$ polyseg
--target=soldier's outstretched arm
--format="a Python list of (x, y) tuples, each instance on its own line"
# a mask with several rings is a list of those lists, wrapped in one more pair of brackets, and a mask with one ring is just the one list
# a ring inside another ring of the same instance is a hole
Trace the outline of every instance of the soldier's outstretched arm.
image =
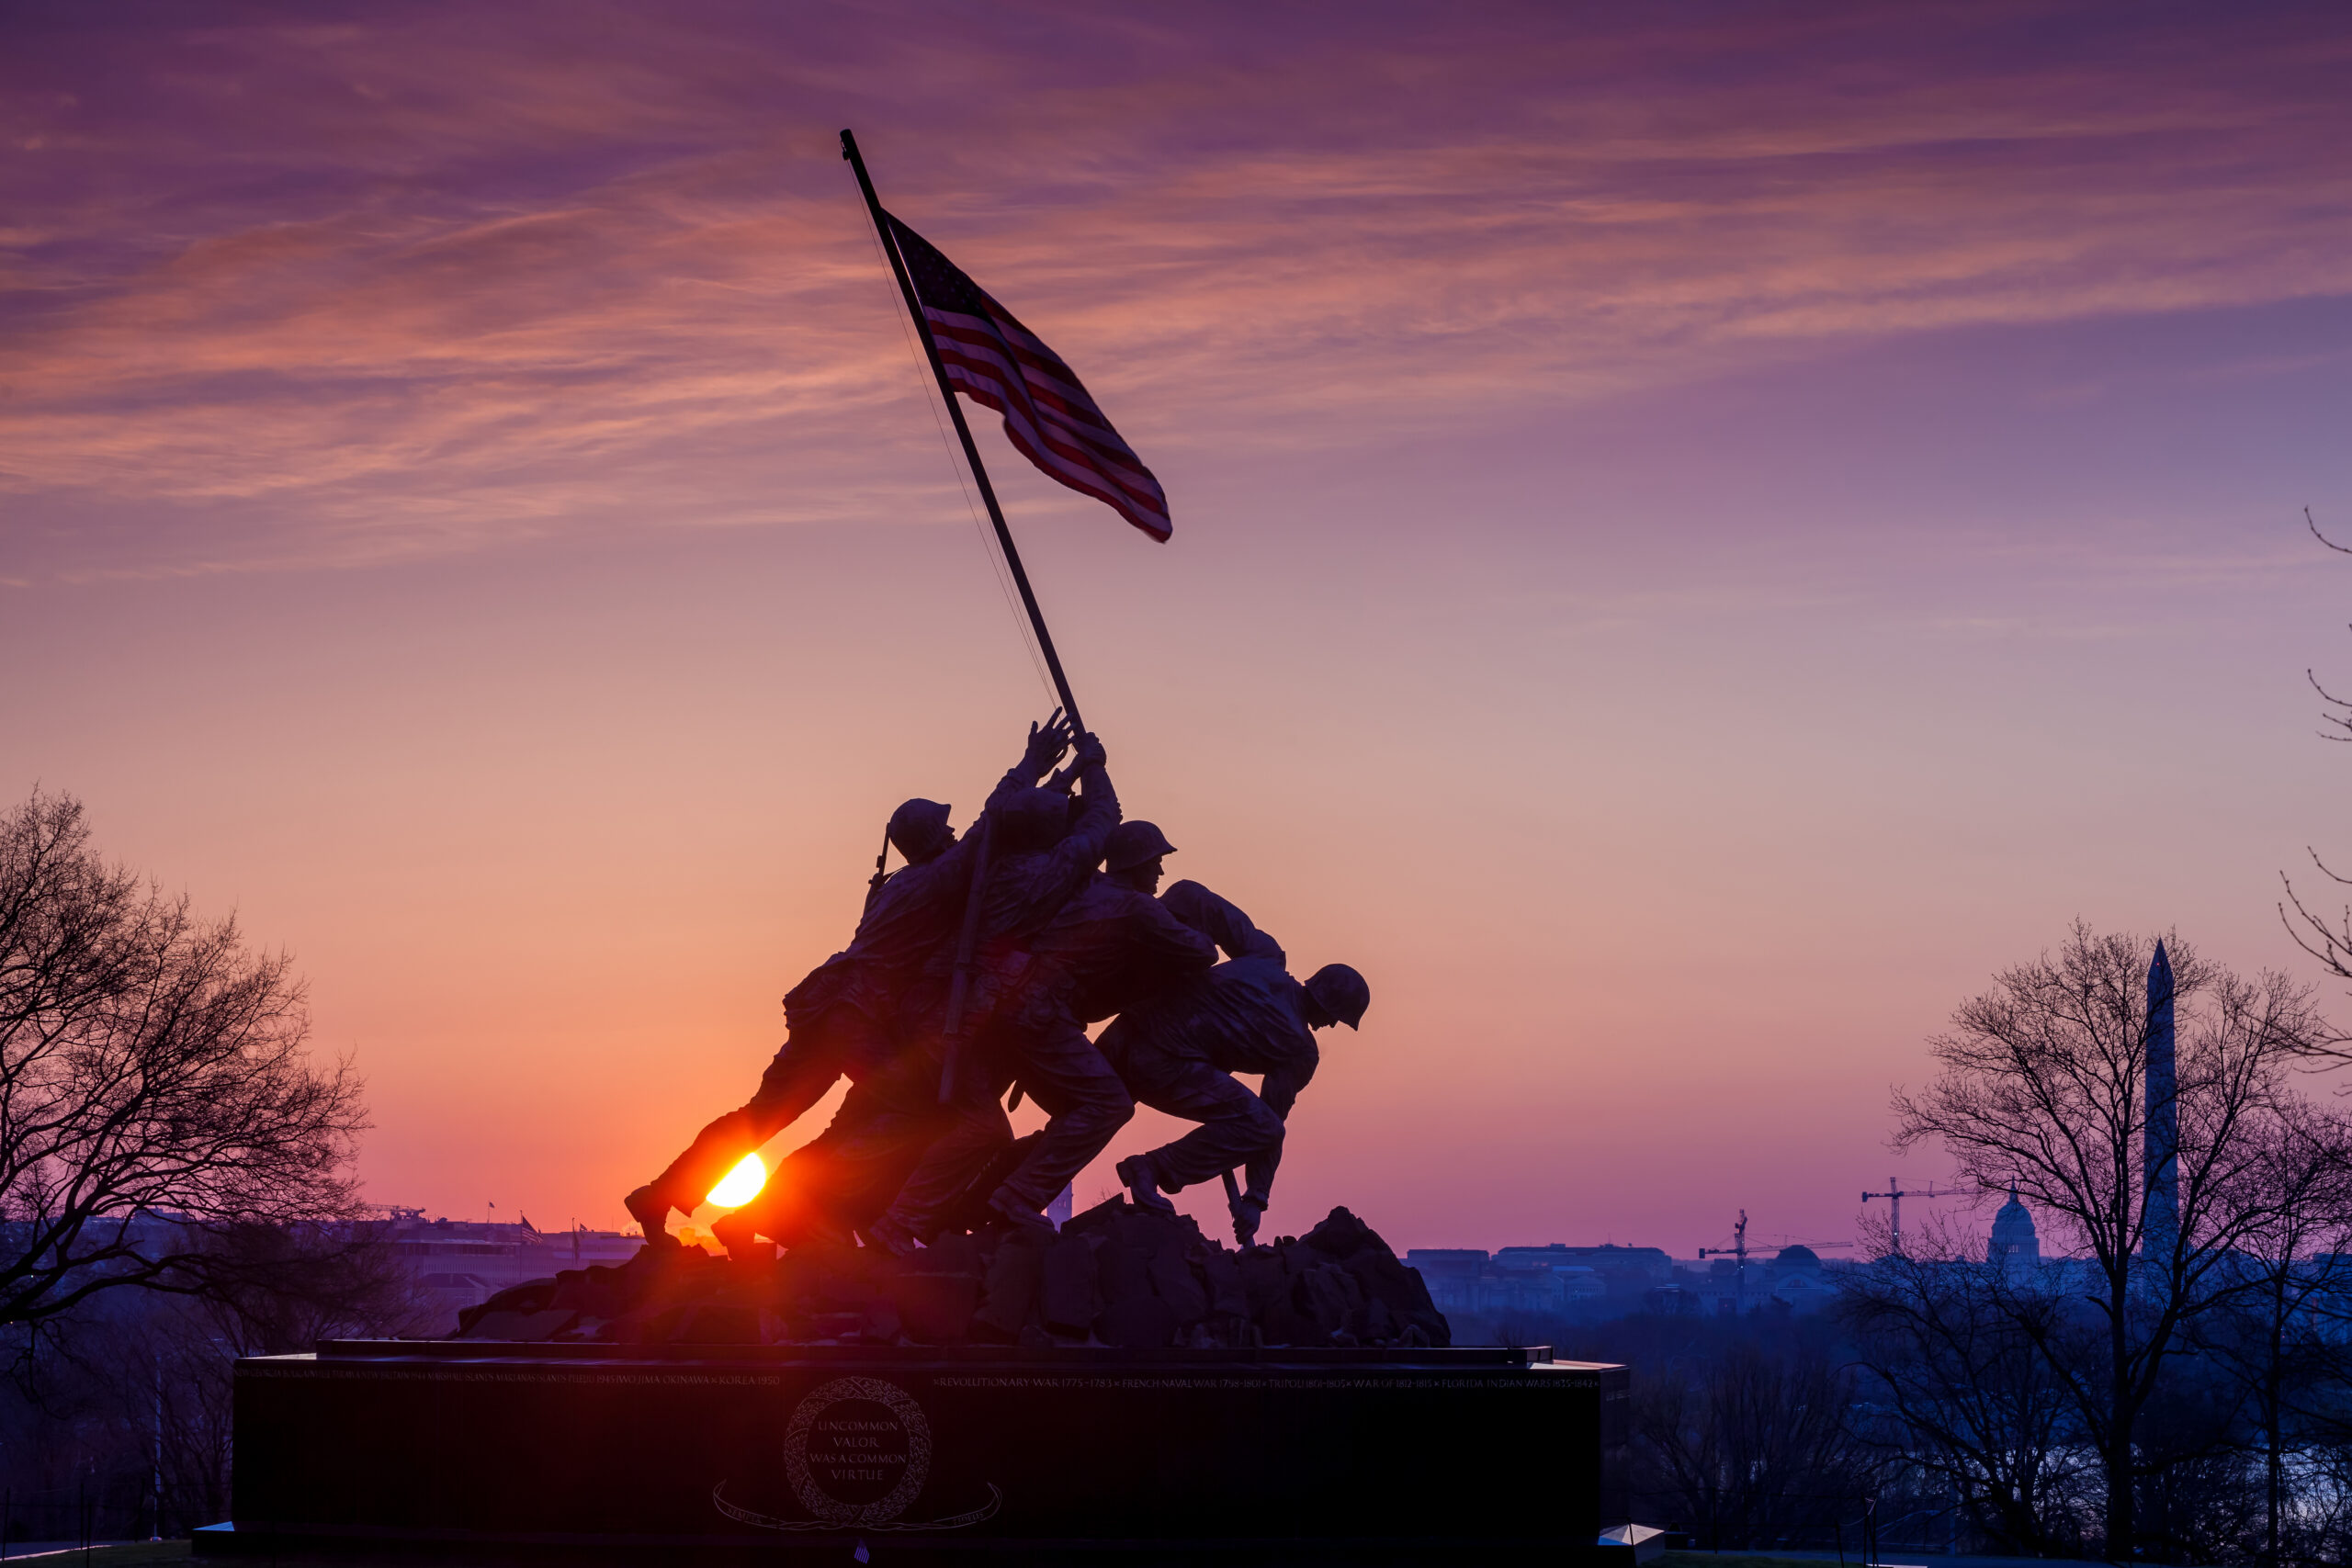
[(1140, 930), (1132, 929), (1132, 957), (1172, 976), (1206, 970), (1214, 965), (1216, 958), (1216, 945), (1207, 934), (1181, 919), (1156, 899), (1137, 900)]
[(1102, 861), (1110, 833), (1121, 819), (1121, 806), (1105, 767), (1106, 756), (1098, 739), (1091, 732), (1080, 738), (1078, 760), (1080, 767), (1078, 787), (1080, 811), (1063, 841), (1053, 852), (1058, 863), (1090, 873)]
[(832, 1052), (799, 1047), (788, 1040), (769, 1066), (750, 1102), (710, 1122), (655, 1180), (631, 1195), (631, 1213), (644, 1224), (648, 1241), (658, 1238), (670, 1207), (690, 1214), (724, 1175), (748, 1153), (755, 1150), (820, 1100), (842, 1073)]
[(1302, 1064), (1283, 1066), (1263, 1074), (1259, 1093), (1261, 1101), (1286, 1122), (1300, 1092), (1311, 1079), (1317, 1064), (1310, 1061)]
[(1160, 896), (1160, 901), (1178, 919), (1210, 937), (1231, 958), (1269, 958), (1279, 964), (1286, 963), (1286, 955), (1276, 939), (1257, 928), (1247, 914), (1236, 905), (1196, 882), (1187, 879), (1175, 883)]
[[(1299, 1094), (1313, 1075), (1315, 1063), (1309, 1062), (1297, 1066), (1286, 1066), (1265, 1073), (1258, 1095), (1265, 1105), (1286, 1122)], [(1272, 1150), (1248, 1163), (1245, 1198), (1255, 1201), (1261, 1210), (1268, 1205), (1272, 1184), (1283, 1153), (1279, 1145)]]
[[(984, 810), (1010, 795), (1035, 786), (1053, 771), (1055, 764), (1070, 747), (1071, 725), (1057, 706), (1043, 724), (1033, 724), (1022, 757), (1001, 777), (985, 802)], [(973, 837), (973, 828), (967, 828), (964, 836), (967, 840)], [(979, 819), (976, 814), (974, 828)]]
[(819, 1103), (842, 1076), (842, 1064), (831, 1051), (795, 1052), (789, 1042), (770, 1064), (754, 1096), (743, 1108), (750, 1119), (751, 1147), (762, 1145)]
[(1269, 1207), (1271, 1187), (1281, 1159), (1281, 1150), (1279, 1146), (1249, 1161), (1246, 1168), (1247, 1183), (1241, 1201), (1252, 1203), (1261, 1212)]
[(1038, 869), (1031, 874), (1024, 897), (1040, 920), (1048, 917), (1084, 885), (1103, 858), (1110, 832), (1120, 821), (1119, 801), (1103, 768), (1104, 754), (1097, 739), (1091, 734), (1080, 737), (1078, 756), (1078, 811), (1062, 840), (1043, 856)]
[(1057, 706), (1042, 725), (1033, 723), (1018, 770), (1023, 773), (1024, 784), (1034, 785), (1046, 777), (1071, 745), (1073, 727)]

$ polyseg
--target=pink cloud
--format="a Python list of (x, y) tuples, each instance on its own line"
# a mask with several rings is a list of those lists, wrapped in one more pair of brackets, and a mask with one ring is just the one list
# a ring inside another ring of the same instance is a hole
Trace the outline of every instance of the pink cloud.
[(153, 25), (93, 73), (90, 42), (70, 29), (31, 40), (48, 92), (18, 99), (6, 128), (20, 156), (6, 253), (10, 367), (0, 402), (0, 485), (26, 508), (53, 498), (248, 504), (235, 538), (152, 535), (149, 564), (377, 558), (587, 527), (715, 525), (831, 514), (877, 493), (954, 516), (888, 289), (831, 141), (838, 121), (865, 123), (887, 197), (1060, 345), (1148, 453), (1299, 450), (1518, 417), (1890, 333), (2241, 306), (2352, 291), (2352, 260), (2335, 242), (2352, 198), (2352, 116), (2332, 86), (2346, 44), (2280, 26), (2199, 39), (2153, 28), (2101, 49), (2028, 51), (2035, 8), (1770, 21), (1740, 15), (1705, 32), (1580, 26), (1544, 13), (1432, 38), (1418, 12), (1380, 13), (1362, 28), (1219, 51), (1162, 14), (1090, 21), (1021, 11), (1057, 48), (1030, 55), (976, 19), (914, 28), (842, 14), (785, 21), (713, 6), (657, 23), (632, 10), (417, 11), (401, 24)]

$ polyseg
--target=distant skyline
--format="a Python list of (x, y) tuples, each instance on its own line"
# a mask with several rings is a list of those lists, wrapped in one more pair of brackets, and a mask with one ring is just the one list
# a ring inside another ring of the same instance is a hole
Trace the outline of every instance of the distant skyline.
[[(2183, 933), (2226, 964), (2318, 976), (2278, 923), (2278, 873), (2352, 857), (2341, 801), (2352, 757), (2324, 743), (2305, 670), (2352, 687), (2352, 564), (2310, 539), (2301, 510), (2352, 537), (2351, 25), (2338, 7), (2253, 6), (2219, 13), (2009, 4), (1571, 13), (1553, 6), (13, 6), (0, 43), (0, 789), (82, 796), (101, 848), (297, 958), (322, 1050), (356, 1059), (375, 1113), (360, 1167), (373, 1201), (624, 1226), (619, 1197), (752, 1086), (781, 1035), (781, 994), (847, 937), (886, 813), (917, 793), (970, 810), (1049, 705), (978, 535), (835, 137), (854, 126), (885, 199), (1067, 356), (1169, 491), (1175, 536), (1163, 547), (1028, 468), (982, 413), (979, 439), (1122, 797), (1181, 847), (1168, 863), (1249, 908), (1302, 965), (1356, 964), (1374, 1000), (1301, 1100), (1268, 1230), (1297, 1235), (1342, 1202), (1405, 1247), (1619, 1240), (1690, 1256), (1749, 1212), (1752, 1237), (1852, 1238), (1861, 1190), (1945, 1174), (1885, 1151), (1888, 1088), (1926, 1078), (1925, 1039), (1997, 969), (2059, 943), (2069, 923)], [(1083, 1206), (1167, 1123), (1143, 1114), (1077, 1187)]]

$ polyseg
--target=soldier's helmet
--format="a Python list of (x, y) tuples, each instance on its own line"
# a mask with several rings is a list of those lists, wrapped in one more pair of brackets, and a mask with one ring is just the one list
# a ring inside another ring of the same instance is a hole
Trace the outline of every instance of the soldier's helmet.
[(1069, 805), (1062, 794), (1040, 786), (1018, 792), (990, 807), (997, 820), (994, 840), (994, 852), (1003, 854), (1033, 853), (1050, 849), (1065, 836), (1069, 819)]
[(1106, 867), (1114, 873), (1129, 870), (1176, 851), (1158, 827), (1149, 821), (1137, 819), (1120, 822), (1109, 834), (1106, 850)]
[(1369, 986), (1359, 972), (1345, 964), (1332, 964), (1318, 969), (1306, 983), (1306, 990), (1319, 1007), (1353, 1030), (1357, 1028), (1370, 1002)]
[(949, 826), (950, 807), (920, 797), (906, 801), (891, 814), (888, 826), (888, 839), (911, 864), (936, 856), (953, 841), (953, 832)]

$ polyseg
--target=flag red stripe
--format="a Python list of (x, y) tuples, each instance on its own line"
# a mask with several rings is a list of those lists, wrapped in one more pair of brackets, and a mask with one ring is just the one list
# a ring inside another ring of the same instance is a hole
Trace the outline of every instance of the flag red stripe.
[(1016, 363), (1031, 400), (1061, 412), (1071, 423), (1097, 429), (1122, 451), (1130, 451), (1080, 388), (1074, 387), (1074, 377), (1064, 382), (1050, 378), (1029, 360), (1004, 354), (1002, 339), (968, 327), (948, 325), (926, 310), (934, 326), (933, 335), (945, 354), (951, 342), (984, 350), (999, 350), (999, 356)]
[(922, 299), (922, 317), (952, 388), (1001, 415), (1007, 438), (1035, 465), (1057, 482), (1103, 502), (1136, 526), (1163, 541), (1172, 530), (1164, 489), (1115, 430), (1070, 367), (1052, 349), (920, 236), (891, 218), (910, 272)]
[(999, 410), (1036, 428), (1042, 438), (1056, 438), (1056, 445), (1067, 446), (1072, 458), (1103, 468), (1122, 485), (1146, 502), (1159, 502), (1156, 481), (1124, 446), (1111, 449), (1093, 438), (1092, 432), (1073, 428), (1039, 409), (1007, 385), (1000, 365), (958, 355), (943, 356), (954, 369), (963, 371), (967, 379), (984, 384), (994, 397), (1004, 400), (1011, 406)]
[(1053, 441), (1025, 421), (1007, 412), (1003, 400), (989, 390), (966, 383), (958, 388), (978, 401), (1005, 415), (1003, 423), (1008, 437), (1030, 460), (1058, 481), (1104, 500), (1137, 525), (1157, 536), (1165, 536), (1170, 530), (1167, 513), (1157, 493), (1128, 483), (1083, 459), (1083, 455)]
[(1071, 438), (1102, 457), (1141, 473), (1143, 467), (1125, 443), (1115, 443), (1115, 432), (1109, 442), (1095, 429), (1071, 422), (1050, 403), (1041, 403), (1024, 388), (1006, 378), (1001, 361), (964, 353), (942, 355), (952, 365), (962, 366), (1001, 384), (1007, 394), (1019, 399), (1039, 424), (1064, 428)]
[(977, 344), (1001, 348), (1019, 366), (1029, 384), (1047, 390), (1069, 406), (1073, 414), (1109, 432), (1111, 428), (1065, 363), (1055, 357), (1023, 351), (1002, 333), (990, 330), (991, 323), (975, 321), (974, 318), (927, 310), (925, 315), (933, 324), (936, 335), (942, 334)]
[(1058, 481), (1102, 500), (1143, 530), (1163, 538), (1170, 530), (1165, 504), (1155, 491), (1128, 487), (1073, 450), (1060, 452), (1036, 427), (1008, 406), (994, 381), (982, 385), (961, 377), (951, 377), (967, 395), (1005, 416), (1003, 423), (1008, 437), (1030, 460)]
[(1165, 501), (1156, 482), (1124, 445), (1110, 449), (1094, 441), (1092, 431), (1070, 428), (1036, 407), (1023, 386), (1015, 391), (1007, 379), (1007, 369), (1001, 355), (978, 353), (962, 344), (942, 344), (942, 356), (951, 371), (951, 379), (964, 382), (966, 389), (1012, 421), (1028, 427), (1033, 440), (1057, 452), (1073, 464), (1097, 471), (1143, 506), (1164, 517)]

